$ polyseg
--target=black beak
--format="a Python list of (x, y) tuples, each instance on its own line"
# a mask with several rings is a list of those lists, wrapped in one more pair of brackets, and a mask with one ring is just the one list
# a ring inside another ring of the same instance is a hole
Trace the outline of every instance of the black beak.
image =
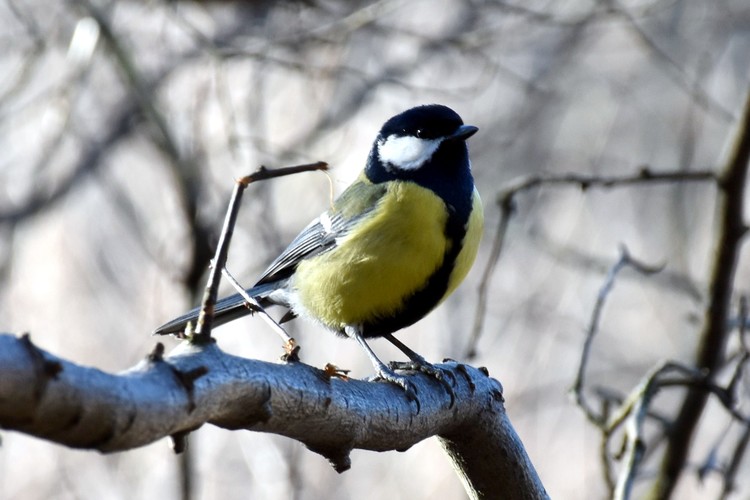
[(465, 140), (472, 136), (479, 130), (477, 127), (470, 125), (462, 125), (452, 134), (445, 138), (449, 141), (460, 140)]

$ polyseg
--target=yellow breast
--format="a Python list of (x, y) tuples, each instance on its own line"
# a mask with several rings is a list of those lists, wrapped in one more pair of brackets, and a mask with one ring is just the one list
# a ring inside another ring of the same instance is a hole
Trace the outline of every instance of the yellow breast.
[[(413, 183), (395, 181), (388, 184), (388, 193), (381, 198), (376, 209), (339, 241), (335, 249), (303, 262), (297, 268), (292, 285), (297, 290), (301, 313), (313, 317), (330, 328), (338, 330), (347, 325), (363, 324), (377, 317), (389, 317), (397, 312), (406, 298), (424, 286), (428, 279), (442, 263), (449, 243), (443, 234), (448, 215), (442, 200), (431, 191)], [(478, 238), (473, 232), (474, 248), (459, 255), (460, 267), (450, 281), (450, 289), (454, 289), (465, 275), (476, 253)]]
[(450, 276), (447, 289), (443, 299), (447, 298), (458, 286), (466, 276), (474, 263), (482, 237), (484, 221), (482, 202), (476, 187), (473, 192), (472, 211), (467, 226), (466, 234), (462, 243), (462, 248), (457, 258), (452, 272)]

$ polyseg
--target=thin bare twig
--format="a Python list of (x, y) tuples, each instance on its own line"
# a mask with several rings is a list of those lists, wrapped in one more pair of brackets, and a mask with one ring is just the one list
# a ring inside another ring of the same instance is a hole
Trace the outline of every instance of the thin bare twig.
[(747, 296), (742, 295), (739, 300), (738, 314), (739, 324), (739, 332), (738, 330), (740, 344), (744, 352), (746, 353), (750, 352), (750, 345), (748, 345), (748, 340), (746, 335), (749, 317)]
[(194, 334), (191, 339), (194, 343), (206, 343), (210, 341), (211, 330), (213, 319), (214, 308), (217, 300), (221, 271), (225, 267), (230, 243), (239, 210), (242, 194), (250, 183), (303, 172), (327, 169), (327, 165), (324, 161), (314, 163), (276, 169), (269, 169), (263, 166), (255, 172), (238, 180), (232, 193), (217, 247), (201, 303), (201, 308)]
[(325, 162), (319, 161), (318, 162), (293, 166), (274, 169), (270, 169), (264, 166), (262, 166), (256, 171), (249, 175), (242, 177), (238, 181), (246, 186), (251, 183), (299, 173), (321, 170), (327, 170), (329, 165)]
[(190, 340), (195, 343), (206, 343), (211, 341), (211, 331), (213, 322), (214, 310), (218, 294), (221, 272), (226, 263), (230, 243), (239, 210), (241, 198), (247, 184), (239, 181), (235, 184), (230, 200), (215, 254), (202, 298), (200, 311), (194, 333)]
[(614, 188), (656, 183), (695, 182), (703, 182), (710, 181), (718, 183), (720, 179), (714, 171), (708, 170), (684, 171), (680, 170), (668, 171), (655, 171), (644, 165), (634, 174), (608, 176), (604, 175), (571, 173), (558, 175), (554, 174), (543, 174), (519, 178), (513, 182), (509, 187), (500, 192), (497, 198), (497, 203), (502, 204), (506, 198), (513, 197), (518, 193), (544, 185), (546, 186), (557, 185), (577, 186), (584, 191), (591, 188)]
[(743, 430), (741, 435), (737, 442), (723, 476), (724, 483), (720, 497), (721, 500), (726, 500), (734, 490), (736, 486), (736, 481), (737, 473), (750, 443), (750, 421), (743, 423)]
[(605, 439), (609, 439), (617, 428), (625, 423), (625, 439), (622, 457), (623, 466), (620, 472), (612, 498), (616, 500), (626, 500), (630, 498), (634, 481), (646, 449), (643, 437), (643, 426), (649, 414), (650, 401), (662, 386), (659, 379), (664, 374), (675, 371), (685, 374), (696, 374), (694, 370), (673, 362), (663, 362), (651, 369), (626, 399), (619, 412), (612, 416), (605, 429)]
[(488, 291), (490, 282), (503, 249), (508, 226), (513, 210), (513, 204), (511, 202), (500, 205), (500, 221), (494, 237), (490, 255), (481, 279), (478, 291), (478, 297), (477, 306), (474, 317), (474, 322), (466, 354), (466, 359), (473, 359), (477, 353), (477, 346), (479, 338), (483, 329), (488, 301)]
[(647, 167), (642, 167), (634, 174), (615, 176), (570, 173), (561, 175), (544, 174), (522, 177), (513, 181), (497, 195), (496, 202), (500, 211), (500, 219), (494, 236), (492, 249), (484, 269), (479, 287), (479, 294), (472, 331), (467, 347), (466, 356), (470, 359), (476, 354), (478, 341), (483, 331), (488, 300), (488, 288), (504, 248), (506, 236), (510, 221), (515, 209), (515, 197), (522, 193), (543, 186), (576, 186), (585, 191), (592, 188), (609, 189), (654, 183), (719, 182), (717, 174), (710, 170), (684, 171), (654, 171)]
[(735, 366), (733, 374), (727, 387), (727, 391), (731, 398), (734, 405), (736, 403), (739, 386), (747, 364), (750, 359), (750, 351), (747, 346), (745, 338), (748, 316), (748, 306), (746, 296), (741, 296), (739, 302), (739, 312), (738, 314), (740, 321), (738, 332), (739, 339), (742, 350), (740, 357)]
[[(646, 420), (651, 417), (650, 402), (659, 390), (670, 387), (684, 387), (702, 392), (707, 395), (714, 394), (734, 418), (747, 427), (750, 423), (750, 418), (741, 414), (735, 409), (730, 387), (722, 387), (712, 382), (710, 376), (704, 371), (671, 361), (664, 361), (652, 368), (608, 420), (602, 429), (607, 442), (618, 428), (625, 426), (625, 444), (622, 456), (624, 465), (620, 471), (616, 488), (611, 497), (620, 500), (630, 498), (633, 484), (638, 473), (638, 469), (646, 450), (642, 428)], [(726, 481), (733, 482), (734, 473), (725, 475), (725, 489), (727, 486)], [(744, 453), (744, 449), (736, 448), (734, 456)]]
[(587, 330), (577, 374), (572, 390), (576, 403), (584, 412), (589, 421), (601, 428), (605, 423), (605, 416), (594, 411), (592, 406), (586, 400), (584, 391), (585, 379), (585, 374), (594, 338), (598, 332), (601, 317), (605, 303), (615, 283), (617, 275), (624, 267), (628, 266), (640, 273), (646, 275), (657, 273), (663, 269), (664, 265), (653, 266), (642, 263), (631, 257), (626, 247), (624, 245), (620, 247), (620, 258), (610, 270), (598, 294)]
[[(737, 137), (734, 149), (722, 171), (719, 175), (720, 203), (717, 215), (719, 226), (716, 239), (716, 248), (709, 288), (709, 299), (705, 312), (705, 318), (696, 355), (695, 366), (705, 372), (709, 378), (714, 377), (723, 365), (725, 356), (725, 346), (729, 333), (727, 326), (731, 311), (731, 300), (737, 263), (742, 242), (747, 230), (743, 217), (745, 202), (745, 187), (750, 159), (750, 92), (748, 92), (742, 118), (738, 126)], [(668, 436), (664, 457), (650, 498), (669, 500), (685, 467), (693, 437), (709, 395), (704, 390), (689, 388)]]
[(248, 294), (244, 287), (240, 284), (228, 270), (225, 266), (222, 270), (223, 275), (250, 306), (282, 339), (285, 347), (295, 345), (295, 341), (283, 328), (279, 323), (272, 318), (258, 302), (255, 298)]
[[(631, 257), (624, 244), (620, 249), (620, 258), (610, 269), (604, 282), (598, 293), (587, 331), (576, 378), (572, 390), (576, 404), (582, 409), (588, 420), (601, 429), (604, 435), (600, 449), (600, 458), (602, 462), (605, 475), (605, 480), (611, 495), (615, 492), (617, 485), (612, 472), (612, 465), (609, 452), (609, 441), (614, 429), (609, 423), (612, 419), (611, 407), (607, 400), (601, 399), (601, 412), (596, 412), (586, 398), (584, 390), (586, 370), (594, 338), (598, 331), (604, 305), (615, 284), (616, 278), (621, 270), (628, 266), (643, 274), (653, 274), (659, 272), (664, 266), (648, 266)], [(622, 414), (624, 408), (630, 409), (633, 404), (627, 405), (623, 402), (617, 410), (617, 414)], [(648, 412), (647, 404), (644, 411)], [(627, 451), (627, 444), (623, 452)]]
[[(671, 387), (681, 387), (699, 391), (705, 395), (713, 394), (733, 418), (747, 427), (750, 423), (750, 417), (739, 412), (736, 406), (737, 398), (736, 393), (740, 378), (744, 371), (744, 367), (750, 355), (743, 353), (727, 386), (723, 387), (713, 382), (713, 374), (672, 361), (665, 361), (653, 367), (628, 396), (613, 412), (608, 409), (600, 414), (594, 413), (590, 405), (579, 404), (585, 411), (589, 419), (603, 431), (602, 459), (605, 469), (605, 479), (610, 487), (612, 498), (625, 499), (630, 497), (639, 466), (643, 459), (647, 450), (642, 431), (646, 419), (655, 417), (650, 408), (651, 400), (660, 389)], [(609, 448), (610, 441), (616, 431), (625, 426), (625, 441), (620, 453), (623, 463), (619, 473), (617, 482), (613, 486)], [(601, 310), (599, 306), (611, 289), (616, 272), (623, 267), (622, 258), (612, 269), (600, 292), (598, 301), (593, 314), (590, 332), (596, 332), (595, 325)], [(732, 482), (737, 466), (725, 476), (726, 486)], [(738, 462), (737, 456), (744, 454), (744, 448), (737, 447), (734, 453), (733, 462)], [(744, 324), (747, 311), (740, 301), (740, 316)], [(669, 429), (669, 422), (659, 418), (665, 429)], [(582, 356), (582, 360), (588, 357), (586, 345)], [(583, 373), (581, 368), (579, 375)]]

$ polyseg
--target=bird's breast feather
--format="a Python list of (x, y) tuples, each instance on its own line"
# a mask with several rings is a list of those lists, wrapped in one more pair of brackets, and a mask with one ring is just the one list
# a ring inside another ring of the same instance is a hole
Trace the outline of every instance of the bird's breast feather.
[(368, 213), (342, 237), (338, 239), (336, 248), (300, 263), (293, 278), (293, 284), (299, 296), (298, 312), (314, 317), (331, 328), (337, 329), (347, 325), (365, 323), (378, 316), (385, 317), (397, 313), (406, 299), (426, 284), (429, 278), (442, 264), (447, 250), (452, 243), (446, 239), (445, 230), (448, 214), (444, 202), (433, 192), (414, 183), (393, 181), (386, 184), (388, 192), (378, 199), (376, 208)]

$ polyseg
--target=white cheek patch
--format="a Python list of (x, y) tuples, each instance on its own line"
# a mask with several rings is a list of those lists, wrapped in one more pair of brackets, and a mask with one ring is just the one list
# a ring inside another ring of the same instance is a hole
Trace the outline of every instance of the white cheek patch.
[(412, 136), (401, 136), (391, 135), (383, 141), (378, 143), (378, 154), (381, 161), (386, 164), (402, 170), (414, 170), (418, 169), (431, 158), (440, 145), (443, 139), (434, 139), (430, 140), (417, 138)]

